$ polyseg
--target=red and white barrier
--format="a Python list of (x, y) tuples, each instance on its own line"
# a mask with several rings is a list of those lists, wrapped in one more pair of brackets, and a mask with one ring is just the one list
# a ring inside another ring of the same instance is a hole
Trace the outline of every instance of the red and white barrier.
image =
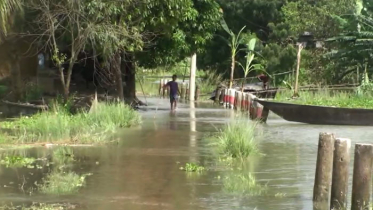
[(268, 116), (269, 110), (265, 108), (260, 104), (256, 101), (256, 96), (250, 93), (244, 93), (240, 91), (237, 91), (233, 89), (224, 89), (224, 91), (222, 91), (223, 96), (223, 102), (224, 106), (230, 109), (235, 109), (241, 111), (248, 111), (249, 113), (250, 118), (254, 120), (266, 120)]
[(224, 94), (223, 103), (224, 107), (227, 107), (229, 95), (228, 93), (228, 89), (224, 89)]
[(228, 106), (231, 110), (232, 109), (234, 108), (235, 98), (235, 92), (237, 92), (233, 89), (229, 89), (228, 92)]

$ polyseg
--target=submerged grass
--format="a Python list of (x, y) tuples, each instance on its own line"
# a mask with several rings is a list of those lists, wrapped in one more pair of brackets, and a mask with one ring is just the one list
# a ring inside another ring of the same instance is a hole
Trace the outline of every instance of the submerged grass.
[(59, 147), (54, 150), (52, 155), (53, 159), (54, 162), (60, 165), (65, 164), (67, 164), (72, 162), (75, 160), (74, 157), (74, 153), (72, 148), (71, 147), (67, 147), (63, 146), (64, 147)]
[(5, 156), (0, 162), (1, 165), (5, 165), (7, 167), (29, 167), (37, 160), (34, 158), (23, 157), (17, 156)]
[(233, 173), (223, 179), (223, 187), (224, 191), (231, 193), (237, 194), (248, 195), (261, 195), (267, 191), (267, 186), (258, 184), (254, 176), (250, 173), (243, 173), (237, 174)]
[(0, 206), (0, 210), (62, 210), (75, 209), (75, 207), (74, 205), (66, 204), (54, 204), (38, 203), (34, 203), (30, 206), (17, 206), (9, 205), (11, 206), (6, 205)]
[(196, 163), (186, 163), (185, 167), (180, 167), (180, 170), (183, 170), (187, 172), (201, 172), (205, 170), (205, 167), (201, 166)]
[(77, 174), (73, 172), (53, 172), (47, 176), (44, 180), (43, 184), (39, 184), (39, 190), (40, 192), (45, 194), (64, 195), (77, 193), (80, 188), (85, 185), (85, 179), (87, 175), (84, 175), (80, 176)]
[[(0, 135), (0, 139), (4, 138), (3, 143), (24, 143), (53, 142), (82, 143), (100, 143), (109, 140), (110, 135), (114, 133), (116, 129), (136, 125), (140, 123), (140, 115), (130, 107), (124, 104), (118, 103), (107, 104), (105, 103), (99, 103), (92, 112), (81, 112), (75, 115), (71, 115), (62, 108), (58, 108), (51, 111), (44, 112), (30, 117), (22, 117), (18, 120), (6, 122), (2, 122), (2, 127), (11, 129), (12, 131), (8, 135), (4, 134)], [(13, 141), (9, 136), (18, 139)]]
[(240, 121), (239, 119), (228, 124), (221, 130), (218, 133), (214, 138), (217, 140), (216, 144), (218, 148), (219, 153), (227, 157), (235, 158), (239, 158), (243, 159), (248, 157), (253, 154), (258, 153), (258, 149), (257, 144), (255, 139), (256, 137), (255, 130), (257, 126), (256, 123), (244, 120)]
[(276, 101), (283, 102), (301, 104), (308, 105), (325, 106), (347, 108), (358, 108), (373, 109), (373, 96), (370, 94), (358, 94), (355, 92), (332, 91), (324, 89), (319, 90), (314, 92), (308, 91), (303, 91), (298, 94), (301, 96), (295, 99), (291, 99), (292, 93), (291, 91), (282, 91), (276, 94)]

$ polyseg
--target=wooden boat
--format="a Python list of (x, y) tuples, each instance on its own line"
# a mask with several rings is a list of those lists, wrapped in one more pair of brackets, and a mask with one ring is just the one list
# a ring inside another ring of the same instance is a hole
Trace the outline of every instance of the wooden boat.
[(284, 119), (288, 121), (304, 123), (312, 124), (327, 125), (353, 125), (368, 126), (373, 125), (373, 109), (344, 108), (334, 107), (319, 106), (309, 105), (303, 105), (297, 104), (268, 101), (261, 99), (256, 99), (257, 102), (264, 106), (265, 109), (268, 109), (278, 115)]

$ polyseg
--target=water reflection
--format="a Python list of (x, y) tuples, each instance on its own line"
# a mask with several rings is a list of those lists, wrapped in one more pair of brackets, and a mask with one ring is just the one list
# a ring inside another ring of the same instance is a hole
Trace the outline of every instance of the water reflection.
[[(79, 193), (73, 196), (46, 196), (35, 190), (31, 194), (25, 190), (34, 187), (35, 182), (39, 182), (56, 167), (52, 164), (41, 169), (19, 168), (8, 168), (0, 165), (0, 200), (7, 203), (50, 202), (60, 202), (78, 204), (77, 209), (103, 210), (110, 209), (129, 209), (133, 210), (142, 209), (161, 210), (176, 209), (185, 210), (226, 209), (293, 210), (313, 209), (312, 195), (318, 136), (319, 131), (337, 132), (337, 136), (350, 138), (354, 141), (369, 142), (373, 135), (371, 128), (360, 127), (314, 126), (284, 122), (272, 116), (268, 123), (260, 128), (265, 135), (260, 141), (260, 150), (264, 155), (251, 157), (242, 165), (236, 165), (229, 167), (220, 164), (213, 156), (209, 143), (204, 137), (207, 133), (215, 131), (235, 116), (235, 111), (213, 107), (209, 105), (181, 104), (176, 112), (170, 112), (168, 101), (161, 103), (159, 99), (153, 100), (154, 111), (142, 111), (143, 121), (141, 127), (122, 131), (118, 134), (123, 138), (118, 145), (113, 145), (84, 148), (73, 148), (75, 160), (71, 162), (62, 158), (60, 162), (69, 165), (68, 169), (80, 175), (88, 173), (93, 173), (86, 180), (86, 186), (80, 189)], [(53, 159), (53, 150), (45, 148), (36, 148), (8, 154), (38, 158), (46, 158), (58, 163), (58, 159)], [(189, 162), (199, 163), (207, 168), (207, 171), (199, 175), (179, 170), (180, 165)], [(248, 183), (250, 187), (243, 187), (241, 192), (251, 188), (253, 193), (233, 194), (224, 189), (229, 186), (241, 187)], [(155, 112), (155, 106), (161, 107)], [(266, 190), (261, 190), (264, 185)]]

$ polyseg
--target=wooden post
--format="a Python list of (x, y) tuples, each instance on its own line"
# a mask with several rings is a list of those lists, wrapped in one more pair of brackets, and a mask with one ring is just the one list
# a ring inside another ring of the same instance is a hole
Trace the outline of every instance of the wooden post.
[(334, 143), (335, 139), (334, 135), (329, 133), (320, 133), (319, 138), (318, 153), (317, 158), (315, 178), (313, 196), (313, 201), (320, 203), (327, 203), (329, 200), (331, 182), (332, 178), (333, 158)]
[(236, 101), (235, 106), (237, 111), (241, 111), (242, 99), (242, 92), (240, 91), (236, 91)]
[[(163, 97), (164, 99), (166, 94), (167, 88), (168, 87), (163, 87), (162, 91), (163, 95)], [(165, 78), (163, 81), (163, 85), (167, 84), (167, 80)]]
[(195, 101), (198, 101), (200, 93), (199, 87), (197, 86), (196, 85), (195, 92)]
[(189, 91), (190, 93), (189, 88), (189, 83), (187, 83), (186, 87), (186, 91), (185, 100), (187, 100), (189, 96)]
[(220, 102), (221, 90), (220, 88), (217, 88), (215, 92), (215, 100), (214, 101), (215, 103), (219, 103)]
[(367, 209), (370, 201), (371, 188), (372, 180), (372, 166), (373, 144), (355, 144), (355, 152), (354, 163), (353, 176), (352, 195), (351, 210), (356, 210)]
[(334, 146), (333, 169), (332, 181), (331, 194), (331, 202), (330, 209), (346, 209), (347, 207), (348, 180), (349, 174), (350, 153), (351, 141), (352, 140), (348, 139), (336, 138)]
[(162, 78), (160, 81), (159, 90), (159, 95), (162, 96), (163, 86), (164, 82)]
[(190, 101), (194, 101), (195, 99), (195, 80), (197, 64), (197, 55), (195, 53), (192, 55), (191, 62), (190, 74), (189, 85), (189, 99)]
[(219, 104), (223, 103), (223, 102), (225, 95), (224, 96), (225, 90), (224, 89), (220, 89), (221, 95), (220, 93)]
[(296, 75), (294, 88), (294, 92), (293, 96), (296, 97), (298, 97), (299, 96), (298, 91), (298, 84), (299, 74), (300, 66), (301, 56), (301, 52), (303, 48), (303, 45), (301, 44), (298, 45), (297, 62)]

